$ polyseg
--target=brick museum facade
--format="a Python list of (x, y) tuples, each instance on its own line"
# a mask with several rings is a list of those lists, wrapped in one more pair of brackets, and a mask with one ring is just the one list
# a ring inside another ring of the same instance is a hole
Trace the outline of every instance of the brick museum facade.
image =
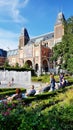
[(39, 71), (41, 73), (45, 71), (47, 72), (51, 71), (54, 67), (50, 60), (50, 58), (52, 55), (52, 47), (59, 42), (61, 42), (62, 38), (62, 37), (64, 34), (64, 29), (63, 20), (65, 19), (63, 14), (64, 13), (60, 12), (57, 17), (56, 22), (54, 26), (54, 31), (49, 33), (43, 34), (41, 35), (36, 37), (30, 38), (28, 32), (26, 28), (22, 29), (22, 31), (19, 38), (18, 48), (14, 50), (9, 50), (7, 53), (7, 58), (9, 62), (10, 65), (13, 66), (17, 63), (21, 66), (22, 66), (26, 63), (36, 71)]

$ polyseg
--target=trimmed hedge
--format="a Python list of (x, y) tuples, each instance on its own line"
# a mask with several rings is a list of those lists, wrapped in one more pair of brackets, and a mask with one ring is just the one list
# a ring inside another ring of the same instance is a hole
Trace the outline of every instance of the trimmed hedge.
[(23, 68), (19, 68), (9, 67), (3, 68), (5, 67), (0, 67), (0, 70), (5, 70), (3, 69), (10, 71), (31, 71), (31, 75), (34, 76), (35, 75), (35, 71), (34, 70), (30, 68), (29, 69)]
[[(8, 88), (4, 89), (5, 90), (1, 89), (2, 91), (0, 93), (0, 98), (5, 98), (3, 97), (8, 96), (15, 93), (15, 89), (17, 88), (12, 88), (8, 89), (10, 88), (6, 89)], [(21, 88), (21, 91), (25, 93), (26, 91), (26, 89)]]
[[(73, 86), (69, 86), (69, 87), (64, 88), (53, 92), (45, 93), (39, 95), (35, 95), (34, 97), (29, 97), (26, 99), (19, 101), (14, 101), (9, 103), (5, 102), (6, 103), (2, 102), (2, 104), (0, 106), (0, 129), (3, 130), (37, 130), (73, 130), (73, 94), (71, 98), (71, 95), (73, 91)], [(26, 103), (27, 100), (27, 105)], [(32, 103), (31, 101), (32, 99)], [(34, 99), (35, 98), (35, 101)]]

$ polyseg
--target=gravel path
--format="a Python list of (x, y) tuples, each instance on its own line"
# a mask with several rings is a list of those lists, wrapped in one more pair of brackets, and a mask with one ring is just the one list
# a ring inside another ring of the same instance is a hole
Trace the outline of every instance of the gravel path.
[(36, 90), (38, 90), (44, 87), (45, 83), (39, 82), (32, 82), (29, 84), (14, 84), (10, 86), (9, 86), (6, 84), (2, 84), (1, 83), (0, 88), (23, 88), (27, 89), (27, 92), (31, 87), (31, 85), (34, 85)]

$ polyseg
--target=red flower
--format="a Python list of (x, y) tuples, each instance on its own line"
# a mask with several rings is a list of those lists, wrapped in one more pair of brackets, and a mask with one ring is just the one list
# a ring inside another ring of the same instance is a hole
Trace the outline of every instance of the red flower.
[(2, 115), (4, 116), (8, 116), (10, 114), (7, 110), (6, 112), (3, 112)]
[(11, 109), (12, 108), (8, 108), (7, 111), (10, 111)]

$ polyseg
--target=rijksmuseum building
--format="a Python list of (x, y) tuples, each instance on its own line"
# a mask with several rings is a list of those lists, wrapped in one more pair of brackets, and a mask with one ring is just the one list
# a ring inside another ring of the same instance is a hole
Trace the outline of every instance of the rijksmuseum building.
[(50, 72), (53, 68), (54, 70), (54, 67), (50, 59), (50, 58), (52, 55), (52, 48), (53, 48), (56, 43), (57, 45), (57, 43), (62, 41), (62, 37), (64, 34), (64, 28), (63, 21), (65, 20), (64, 16), (62, 12), (60, 12), (57, 17), (56, 22), (54, 26), (54, 31), (52, 32), (48, 32), (50, 33), (43, 34), (39, 36), (31, 38), (30, 37), (26, 28), (22, 29), (19, 39), (18, 48), (13, 50), (9, 50), (7, 53), (7, 58), (9, 62), (10, 65), (13, 66), (17, 63), (21, 66), (22, 66), (26, 63), (32, 68), (36, 71), (39, 71), (40, 73), (45, 72), (43, 71)]

